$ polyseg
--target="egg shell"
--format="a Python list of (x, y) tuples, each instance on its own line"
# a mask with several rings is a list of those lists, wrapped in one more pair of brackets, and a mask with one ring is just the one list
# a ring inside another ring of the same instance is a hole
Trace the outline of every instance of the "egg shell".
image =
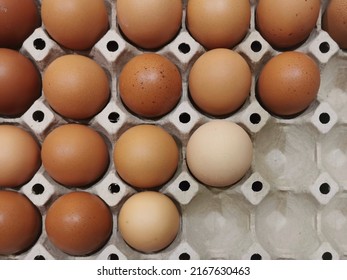
[(316, 24), (320, 10), (320, 0), (284, 0), (280, 1), (274, 0), (259, 0), (256, 9), (256, 22), (257, 28), (261, 34), (273, 47), (281, 49), (288, 48), (294, 48), (305, 40), (310, 35)]
[(190, 172), (202, 183), (212, 187), (227, 187), (235, 183), (241, 179), (251, 167), (253, 152), (253, 145), (249, 136), (242, 127), (230, 121), (222, 120), (213, 120), (202, 125), (193, 133), (189, 139), (186, 150), (186, 159)]
[(130, 246), (139, 251), (146, 253), (150, 253), (157, 252), (167, 247), (176, 237), (180, 228), (180, 215), (176, 206), (172, 200), (162, 193), (150, 191), (145, 191), (133, 195), (125, 201), (120, 210), (118, 218), (118, 227), (122, 237)]
[(333, 40), (335, 40), (339, 47), (343, 49), (347, 49), (347, 2), (343, 0), (331, 0), (328, 5), (323, 16), (322, 21), (322, 28), (329, 33)]
[(252, 78), (251, 71), (247, 63), (243, 57), (234, 51), (227, 49), (215, 49), (207, 52), (200, 56), (193, 66), (189, 74), (189, 88), (190, 96), (199, 109), (211, 115), (218, 116), (229, 114), (236, 111), (245, 101), (249, 95)]
[(116, 170), (123, 180), (135, 187), (142, 188), (148, 188), (159, 187), (168, 181), (174, 174), (178, 166), (179, 158), (179, 150), (173, 137), (161, 127), (153, 125), (139, 125), (131, 128), (124, 132), (116, 142), (113, 153), (113, 157)]
[(107, 144), (101, 135), (91, 128), (81, 124), (66, 124), (56, 128), (47, 135), (42, 144), (42, 148), (41, 152), (42, 162), (48, 174), (59, 183), (68, 187), (84, 187), (96, 182), (105, 173), (109, 163), (109, 157)]
[(172, 110), (178, 102), (181, 96), (182, 90), (182, 80), (181, 75), (177, 67), (168, 59), (158, 54), (150, 53), (146, 53), (134, 57), (125, 65), (120, 74), (119, 79), (119, 88), (120, 96), (125, 105), (134, 113), (143, 117), (152, 118), (160, 117), (166, 114)]
[(116, 3), (116, 7), (117, 21), (122, 31), (129, 40), (140, 47), (147, 49), (159, 48), (171, 40), (177, 33), (181, 27), (182, 13), (182, 0), (118, 0)]
[(75, 50), (84, 50), (91, 49), (94, 45), (106, 32), (109, 26), (107, 9), (104, 0), (62, 0), (58, 1), (52, 0), (42, 0), (41, 9), (42, 20), (44, 25), (50, 36), (64, 47)]
[(316, 62), (310, 57), (303, 53), (291, 51), (282, 53), (274, 57), (264, 65), (259, 76), (257, 86), (259, 99), (263, 106), (272, 113), (279, 116), (285, 116), (290, 117), (300, 113), (306, 109), (315, 99), (318, 93), (320, 85), (320, 71)]
[(16, 49), (20, 48), (23, 43), (33, 32), (36, 28), (40, 26), (41, 22), (39, 13), (38, 9), (34, 0), (0, 0), (0, 27), (0, 48), (7, 48)]
[(0, 127), (0, 168), (1, 172), (0, 181), (0, 188), (2, 187), (13, 188), (18, 187), (29, 181), (35, 174), (41, 164), (40, 151), (40, 147), (38, 143), (30, 133), (19, 127), (12, 125), (1, 124)]
[(232, 48), (244, 38), (249, 29), (251, 14), (251, 7), (249, 1), (231, 0), (216, 0), (212, 1), (208, 0), (189, 0), (187, 6), (187, 28), (194, 39), (208, 49), (221, 48)]
[(73, 54), (62, 56), (53, 61), (45, 70), (43, 78), (43, 91), (45, 98), (51, 107), (58, 113), (64, 117), (70, 118), (76, 120), (81, 120), (91, 118), (102, 110), (108, 102), (110, 95), (110, 89), (108, 77), (105, 71), (93, 60), (87, 57), (80, 55)]
[(0, 48), (0, 115), (8, 117), (18, 117), (28, 110), (37, 98), (38, 99), (41, 93), (41, 76), (34, 64), (25, 56), (18, 52), (10, 49)]
[(85, 192), (71, 192), (58, 198), (48, 209), (45, 221), (45, 226), (48, 237), (54, 246), (68, 254), (76, 256), (83, 256), (94, 252), (101, 248), (108, 240), (112, 232), (113, 223), (112, 214), (108, 206), (97, 196), (93, 194)]
[(39, 211), (27, 197), (17, 192), (0, 190), (0, 197), (0, 255), (8, 255), (21, 253), (31, 247), (37, 240), (41, 232), (42, 221), (41, 220), (41, 215)]

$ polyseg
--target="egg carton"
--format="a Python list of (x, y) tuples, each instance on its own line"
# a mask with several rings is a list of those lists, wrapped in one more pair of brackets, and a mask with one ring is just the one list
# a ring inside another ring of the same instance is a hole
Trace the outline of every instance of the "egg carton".
[[(252, 0), (252, 13), (249, 31), (244, 40), (233, 49), (245, 58), (252, 70), (252, 86), (249, 98), (237, 112), (225, 119), (239, 124), (250, 134), (254, 147), (254, 154), (251, 168), (241, 181), (228, 188), (210, 188), (200, 183), (190, 174), (185, 161), (186, 144), (196, 128), (214, 118), (201, 113), (189, 100), (187, 88), (188, 73), (193, 64), (206, 50), (190, 36), (185, 24), (185, 8), (188, 0), (183, 1), (184, 7), (181, 31), (171, 42), (156, 52), (168, 58), (179, 67), (183, 81), (183, 92), (179, 104), (168, 114), (158, 120), (144, 119), (130, 114), (121, 102), (117, 88), (117, 79), (123, 66), (133, 57), (146, 51), (137, 48), (124, 39), (116, 23), (115, 5), (116, 1), (106, 0), (110, 21), (110, 29), (90, 51), (77, 53), (91, 57), (101, 65), (112, 79), (111, 84), (112, 96), (108, 104), (98, 115), (84, 123), (98, 131), (107, 139), (111, 158), (113, 145), (124, 131), (133, 126), (145, 123), (160, 125), (175, 137), (180, 149), (180, 162), (174, 177), (159, 190), (178, 202), (182, 216), (180, 232), (172, 244), (162, 251), (155, 254), (143, 254), (129, 247), (122, 239), (117, 229), (117, 216), (122, 203), (136, 191), (118, 176), (111, 162), (105, 175), (91, 187), (83, 190), (99, 195), (110, 207), (114, 218), (113, 233), (106, 245), (94, 254), (82, 257), (75, 257), (65, 254), (54, 247), (47, 237), (44, 226), (37, 242), (32, 248), (22, 254), (10, 256), (0, 256), (3, 259), (226, 259), (347, 259), (347, 172), (347, 69), (347, 56), (321, 27), (321, 17), (328, 1), (323, 0), (319, 18), (309, 38), (296, 50), (309, 54), (318, 64), (321, 71), (321, 84), (317, 99), (304, 113), (293, 119), (284, 119), (271, 116), (259, 103), (255, 94), (255, 83), (262, 66), (279, 52), (271, 47), (255, 28), (255, 10), (257, 1)], [(65, 123), (74, 122), (55, 114), (42, 95), (20, 119), (0, 119), (0, 123), (12, 123), (28, 130), (41, 142), (52, 129)], [(77, 189), (64, 187), (51, 179), (42, 166), (30, 182), (21, 187), (18, 191), (25, 194), (39, 209), (44, 222), (47, 210), (54, 200), (63, 194)], [(24, 43), (20, 51), (35, 62), (41, 73), (55, 58), (73, 51), (61, 47), (51, 39), (42, 24)]]

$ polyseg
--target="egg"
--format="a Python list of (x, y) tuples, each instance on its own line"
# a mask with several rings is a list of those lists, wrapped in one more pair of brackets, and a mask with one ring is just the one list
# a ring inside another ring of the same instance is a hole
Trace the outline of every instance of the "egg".
[(206, 113), (215, 116), (221, 116), (235, 112), (245, 101), (249, 95), (250, 91), (252, 76), (250, 68), (244, 58), (240, 55), (232, 50), (220, 48), (208, 51), (201, 56), (194, 64), (189, 74), (189, 88), (190, 96), (197, 107)]
[(150, 191), (146, 191), (144, 192), (136, 193), (126, 200), (119, 211), (118, 222), (118, 229), (125, 242), (133, 248), (144, 253), (151, 253), (160, 251), (170, 245), (176, 237), (180, 228), (180, 215), (176, 206), (172, 200), (162, 193)]
[(322, 28), (327, 31), (333, 40), (335, 40), (341, 49), (347, 49), (347, 2), (344, 0), (330, 0), (328, 5), (324, 13), (322, 20)]
[(260, 102), (268, 111), (276, 115), (286, 117), (292, 117), (302, 112), (315, 100), (319, 90), (320, 84), (320, 71), (318, 66), (312, 58), (302, 52), (290, 51), (279, 54), (268, 61), (262, 69), (257, 82), (257, 95)]
[(41, 5), (41, 10), (42, 20), (45, 28), (51, 37), (59, 44), (67, 48), (75, 50), (84, 50), (91, 49), (94, 45), (106, 32), (109, 26), (107, 9), (104, 0), (62, 0), (58, 1), (54, 0), (42, 0)]
[(112, 232), (113, 223), (112, 214), (109, 208), (102, 199), (92, 193), (75, 191), (60, 196), (48, 209), (45, 221), (45, 228), (49, 239), (55, 247), (68, 254), (75, 256), (81, 256), (93, 253), (101, 248), (108, 240)]
[(259, 0), (256, 9), (256, 24), (257, 28), (261, 34), (274, 48), (283, 49), (296, 47), (305, 41), (315, 27), (320, 11), (320, 0), (284, 0), (280, 1), (274, 0)]
[(190, 137), (186, 149), (186, 162), (191, 173), (201, 182), (206, 185), (213, 187), (227, 187), (239, 181), (244, 176), (251, 166), (253, 154), (253, 145), (249, 136), (242, 127), (232, 122), (224, 120), (214, 120), (201, 125)]
[(42, 144), (41, 156), (43, 165), (47, 173), (57, 182), (67, 187), (85, 187), (97, 181), (105, 173), (109, 163), (108, 147), (103, 137), (93, 129), (81, 124), (65, 124), (54, 129), (47, 135)]
[(39, 27), (41, 22), (39, 12), (35, 0), (0, 0), (0, 48), (4, 48), (19, 49), (25, 40), (32, 34), (35, 29)]
[(187, 27), (192, 37), (206, 48), (208, 49), (221, 48), (232, 48), (238, 44), (246, 35), (249, 29), (251, 14), (251, 8), (249, 0), (216, 0), (212, 1), (208, 0), (189, 0), (187, 4), (187, 15), (186, 19)]
[(158, 187), (166, 183), (174, 174), (178, 166), (179, 158), (179, 150), (173, 137), (161, 127), (154, 125), (137, 125), (125, 131), (116, 142), (113, 153), (113, 157), (116, 170), (122, 179), (131, 185), (138, 188), (149, 188)]
[(134, 57), (125, 65), (120, 74), (119, 79), (119, 93), (123, 102), (130, 111), (142, 117), (153, 118), (160, 117), (166, 114), (172, 110), (178, 102), (181, 96), (182, 88), (182, 80), (181, 75), (177, 67), (168, 59), (158, 54), (150, 53), (146, 53)]
[(0, 129), (0, 188), (12, 188), (19, 187), (28, 182), (35, 174), (41, 164), (40, 151), (40, 147), (37, 141), (30, 133), (19, 127), (13, 125), (1, 124)]
[(182, 0), (118, 0), (116, 3), (116, 9), (117, 21), (121, 30), (130, 41), (141, 48), (150, 49), (158, 48), (172, 40), (179, 30), (181, 26), (182, 14)]
[(11, 191), (7, 191), (1, 190), (0, 195), (0, 255), (9, 255), (22, 253), (35, 244), (41, 232), (42, 221), (41, 220), (41, 215), (39, 211), (27, 197), (17, 192)]
[(43, 91), (45, 98), (50, 106), (58, 113), (64, 117), (76, 120), (81, 120), (90, 118), (94, 116), (102, 110), (108, 102), (110, 95), (110, 89), (108, 77), (105, 71), (94, 60), (81, 55), (71, 54), (59, 57), (49, 64), (44, 73), (43, 80)]
[(41, 77), (35, 65), (27, 57), (16, 51), (4, 48), (0, 48), (0, 115), (8, 117), (18, 117), (28, 110), (34, 102), (41, 94)]

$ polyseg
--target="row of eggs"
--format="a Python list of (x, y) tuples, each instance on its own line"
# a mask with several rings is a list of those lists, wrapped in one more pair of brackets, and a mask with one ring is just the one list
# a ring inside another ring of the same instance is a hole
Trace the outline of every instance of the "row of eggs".
[[(99, 196), (83, 191), (73, 191), (61, 196), (52, 203), (48, 209), (45, 218), (45, 224), (44, 228), (48, 238), (54, 246), (63, 252), (73, 256), (84, 256), (94, 253), (102, 248), (112, 235), (114, 224), (112, 212), (108, 205)], [(158, 252), (168, 246), (176, 237), (180, 228), (180, 211), (173, 200), (160, 192), (147, 191), (137, 193), (128, 198), (122, 206), (117, 217), (117, 228), (124, 240), (136, 250), (146, 253)], [(42, 232), (42, 219), (40, 211), (27, 197), (20, 193), (8, 190), (0, 190), (0, 211), (1, 215), (0, 226), (0, 255), (11, 255), (23, 253), (35, 244)]]
[[(64, 47), (75, 50), (82, 50), (91, 49), (98, 40), (105, 34), (109, 27), (108, 8), (104, 0), (79, 0), (69, 1), (41, 0), (41, 15), (43, 24), (51, 37)], [(174, 38), (181, 29), (183, 5), (181, 0), (148, 0), (144, 1), (134, 0), (117, 0), (116, 5), (116, 12), (118, 25), (122, 32), (129, 41), (141, 48), (148, 49), (154, 49), (162, 47)], [(244, 38), (249, 29), (251, 14), (251, 6), (250, 1), (217, 0), (213, 2), (206, 0), (188, 0), (187, 5), (186, 25), (189, 31), (196, 40), (207, 49), (218, 48), (232, 48)], [(256, 26), (264, 38), (275, 48), (292, 48), (302, 43), (310, 35), (316, 24), (319, 14), (321, 5), (320, 0), (294, 0), (290, 1), (260, 0), (257, 5), (256, 12)], [(40, 24), (40, 16), (34, 0), (1, 0), (2, 8), (7, 11), (0, 16), (0, 25), (6, 24), (6, 28), (0, 32), (0, 47), (19, 48), (23, 42)], [(342, 48), (347, 48), (347, 33), (346, 22), (347, 16), (344, 0), (331, 0), (323, 16), (323, 27)]]
[[(46, 100), (53, 110), (65, 118), (76, 120), (83, 120), (92, 118), (104, 108), (110, 99), (110, 84), (108, 76), (104, 69), (96, 62), (88, 57), (76, 54), (68, 54), (55, 59), (45, 70), (42, 81), (42, 89)], [(252, 75), (249, 65), (241, 55), (231, 50), (222, 48), (210, 50), (199, 57), (192, 67), (189, 76), (189, 91), (192, 102), (204, 113), (217, 117), (231, 114), (238, 110), (248, 98), (251, 88)], [(126, 63), (118, 78), (119, 95), (125, 106), (130, 112), (141, 117), (150, 118), (156, 118), (164, 116), (174, 108), (180, 100), (182, 92), (182, 78), (178, 67), (164, 56), (153, 53), (145, 53), (136, 56)], [(265, 64), (257, 80), (257, 95), (261, 104), (273, 114), (286, 117), (295, 115), (304, 111), (317, 96), (320, 83), (320, 71), (316, 62), (306, 54), (293, 51), (288, 51), (277, 55)], [(0, 77), (0, 115), (11, 117), (19, 116), (25, 112), (41, 94), (41, 76), (31, 61), (17, 51), (6, 49), (0, 49), (0, 66), (2, 70)]]
[[(17, 188), (29, 181), (37, 171), (42, 163), (49, 176), (62, 185), (68, 187), (88, 187), (100, 179), (105, 173), (109, 164), (109, 152), (107, 143), (102, 135), (86, 125), (78, 124), (67, 124), (59, 126), (51, 131), (44, 140), (41, 147), (31, 134), (18, 126), (3, 124), (0, 128), (0, 167), (1, 171), (0, 182), (0, 188)], [(229, 186), (241, 179), (250, 167), (252, 159), (252, 142), (247, 133), (237, 124), (221, 120), (215, 120), (207, 123), (199, 127), (191, 136), (186, 147), (186, 158), (188, 166), (195, 177), (206, 185), (217, 187), (224, 187)], [(141, 124), (132, 127), (125, 131), (117, 140), (113, 149), (113, 161), (115, 169), (122, 179), (130, 185), (136, 188), (145, 189), (160, 187), (166, 183), (174, 176), (180, 161), (180, 148), (173, 136), (158, 125)]]

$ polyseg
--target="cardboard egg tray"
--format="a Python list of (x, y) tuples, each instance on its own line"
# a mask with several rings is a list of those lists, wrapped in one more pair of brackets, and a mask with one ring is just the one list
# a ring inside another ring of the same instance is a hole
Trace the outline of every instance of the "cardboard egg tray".
[[(321, 16), (328, 1), (323, 0), (320, 14), (316, 27), (307, 40), (297, 50), (308, 54), (319, 64), (321, 72), (321, 84), (317, 100), (301, 115), (292, 119), (283, 119), (272, 116), (260, 106), (255, 96), (256, 79), (263, 65), (272, 57), (278, 54), (262, 37), (255, 27), (255, 10), (257, 1), (252, 0), (252, 15), (249, 32), (241, 43), (234, 48), (248, 61), (253, 73), (251, 95), (241, 109), (225, 119), (240, 124), (251, 136), (254, 147), (254, 155), (251, 168), (241, 181), (227, 189), (209, 188), (196, 181), (189, 171), (185, 162), (185, 147), (190, 136), (197, 127), (213, 119), (197, 110), (188, 99), (187, 80), (190, 68), (199, 56), (205, 52), (204, 48), (191, 37), (185, 26), (185, 0), (181, 31), (171, 42), (157, 52), (168, 58), (179, 67), (183, 80), (183, 92), (181, 100), (172, 112), (158, 120), (142, 119), (130, 114), (121, 102), (117, 88), (117, 77), (127, 61), (144, 51), (133, 46), (122, 37), (116, 22), (115, 1), (106, 0), (109, 12), (110, 28), (103, 38), (88, 52), (77, 52), (95, 59), (111, 77), (112, 98), (104, 109), (86, 124), (100, 132), (108, 141), (111, 156), (114, 143), (125, 130), (137, 124), (152, 123), (161, 126), (174, 136), (180, 148), (180, 161), (178, 169), (173, 178), (159, 190), (176, 200), (182, 213), (181, 230), (174, 242), (164, 250), (155, 254), (143, 254), (132, 249), (123, 241), (117, 229), (117, 215), (122, 204), (135, 190), (119, 178), (111, 161), (107, 173), (94, 186), (83, 190), (99, 195), (111, 208), (114, 218), (113, 233), (106, 245), (94, 254), (77, 258), (63, 253), (54, 247), (48, 239), (44, 227), (36, 244), (29, 250), (19, 255), (0, 257), (4, 259), (347, 259), (347, 56), (321, 27)], [(55, 127), (72, 121), (63, 118), (53, 112), (42, 95), (20, 119), (0, 119), (0, 123), (13, 123), (29, 130), (41, 141)], [(60, 185), (51, 179), (42, 166), (30, 182), (21, 187), (18, 191), (25, 194), (40, 210), (44, 221), (47, 209), (58, 196), (74, 190)], [(34, 61), (41, 72), (56, 58), (72, 51), (62, 48), (48, 36), (44, 26), (40, 26), (25, 42), (20, 51)]]

